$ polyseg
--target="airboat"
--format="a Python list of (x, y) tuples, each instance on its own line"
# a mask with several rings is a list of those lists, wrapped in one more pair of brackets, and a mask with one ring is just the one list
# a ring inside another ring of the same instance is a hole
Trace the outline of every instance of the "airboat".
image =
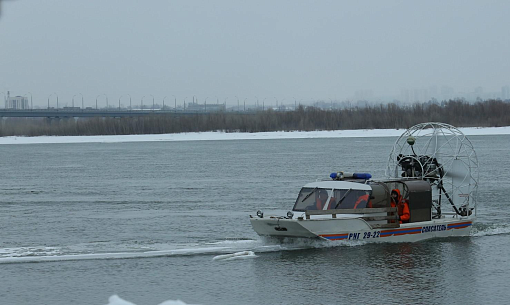
[[(307, 184), (302, 187), (292, 209), (284, 215), (264, 215), (263, 211), (257, 211), (256, 215), (250, 215), (251, 225), (257, 234), (274, 238), (311, 238), (334, 241), (339, 240), (375, 242), (414, 242), (433, 238), (469, 235), (476, 216), (476, 198), (478, 182), (478, 160), (472, 144), (466, 136), (456, 127), (442, 123), (422, 123), (407, 129), (396, 141), (390, 153), (384, 179), (373, 179), (369, 173), (357, 173), (337, 172), (331, 173), (330, 179)], [(408, 204), (410, 216), (409, 221), (400, 223), (398, 215), (398, 207), (392, 207), (390, 193), (397, 189)]]

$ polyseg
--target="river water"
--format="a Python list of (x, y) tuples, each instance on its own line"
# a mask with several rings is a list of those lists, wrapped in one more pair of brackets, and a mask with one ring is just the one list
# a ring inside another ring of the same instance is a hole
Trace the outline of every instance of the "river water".
[[(417, 243), (375, 244), (312, 241), (278, 244), (260, 239), (251, 229), (248, 216), (257, 210), (290, 209), (302, 185), (340, 170), (369, 172), (376, 177), (383, 176), (388, 155), (396, 138), (290, 139), (174, 142), (1, 145), (0, 222), (0, 304), (106, 304), (110, 296), (115, 294), (135, 304), (157, 305), (166, 300), (179, 299), (189, 304), (394, 304), (398, 303), (443, 304), (506, 304), (509, 298), (510, 207), (510, 165), (507, 157), (510, 150), (510, 136), (470, 136), (480, 161), (480, 179), (478, 217), (472, 236), (433, 240)], [(252, 250), (256, 256), (235, 260), (212, 260), (216, 255)]]

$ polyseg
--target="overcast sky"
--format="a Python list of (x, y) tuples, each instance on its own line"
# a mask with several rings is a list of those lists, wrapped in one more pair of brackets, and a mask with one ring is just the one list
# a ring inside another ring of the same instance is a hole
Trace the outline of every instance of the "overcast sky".
[[(401, 89), (427, 88), (432, 85), (448, 85), (459, 91), (472, 91), (480, 85), (486, 91), (500, 91), (502, 86), (510, 85), (510, 1), (339, 1), (312, 1), (290, 0), (254, 1), (230, 0), (179, 1), (161, 0), (5, 0), (1, 3), (0, 30), (0, 92), (10, 90), (12, 95), (33, 94), (34, 104), (45, 106), (50, 93), (57, 92), (61, 105), (71, 102), (72, 96), (81, 92), (85, 97), (85, 104), (92, 106), (98, 94), (107, 94), (110, 103), (117, 103), (122, 94), (131, 94), (134, 103), (139, 103), (142, 96), (154, 95), (158, 104), (167, 95), (167, 103), (173, 103), (173, 94), (181, 102), (185, 96), (188, 103), (194, 94), (201, 102), (208, 96), (208, 103), (228, 98), (227, 104), (248, 98), (247, 103), (266, 98), (266, 102), (323, 99), (341, 100), (352, 97), (357, 90), (372, 90), (375, 96), (398, 95)], [(146, 97), (143, 102), (152, 104), (152, 97)]]

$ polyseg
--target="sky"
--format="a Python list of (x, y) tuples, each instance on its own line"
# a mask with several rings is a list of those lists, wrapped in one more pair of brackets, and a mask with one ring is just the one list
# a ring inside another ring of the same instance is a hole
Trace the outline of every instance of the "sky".
[(164, 97), (167, 104), (190, 102), (195, 97), (199, 102), (237, 104), (237, 100), (248, 103), (262, 102), (266, 104), (304, 102), (318, 100), (344, 100), (352, 98), (360, 90), (370, 90), (374, 96), (390, 97), (399, 95), (403, 89), (416, 89), (447, 85), (458, 91), (470, 92), (480, 85), (486, 91), (501, 91), (502, 86), (510, 85), (510, 1), (434, 1), (358, 1), (324, 0), (320, 1), (290, 0), (267, 1), (217, 0), (152, 0), (148, 1), (134, 0), (0, 0), (0, 92), (32, 96), (34, 105), (45, 106), (49, 100), (53, 106), (58, 95), (60, 105), (70, 106), (73, 98), (80, 104), (82, 93), (85, 106), (94, 106), (97, 98), (100, 103), (118, 104), (120, 98), (123, 105), (128, 104), (130, 94), (133, 104), (157, 102), (161, 104)]

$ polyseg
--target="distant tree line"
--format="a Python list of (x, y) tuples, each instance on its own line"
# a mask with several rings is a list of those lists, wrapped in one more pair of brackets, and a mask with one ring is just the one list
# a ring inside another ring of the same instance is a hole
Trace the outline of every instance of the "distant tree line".
[(392, 103), (366, 107), (335, 110), (323, 110), (318, 108), (301, 106), (295, 111), (278, 111), (270, 110), (253, 113), (230, 113), (224, 112), (183, 116), (161, 115), (150, 115), (142, 117), (124, 118), (37, 119), (29, 118), (9, 118), (3, 119), (0, 125), (0, 136), (83, 135), (107, 135), (152, 134), (213, 131), (234, 132), (302, 131), (324, 130), (371, 129), (398, 129), (407, 128), (418, 123), (434, 121), (447, 123), (459, 127), (487, 127), (510, 126), (510, 103), (499, 100), (491, 100), (469, 103), (462, 100), (450, 100), (441, 104), (433, 103), (417, 104), (402, 106)]

